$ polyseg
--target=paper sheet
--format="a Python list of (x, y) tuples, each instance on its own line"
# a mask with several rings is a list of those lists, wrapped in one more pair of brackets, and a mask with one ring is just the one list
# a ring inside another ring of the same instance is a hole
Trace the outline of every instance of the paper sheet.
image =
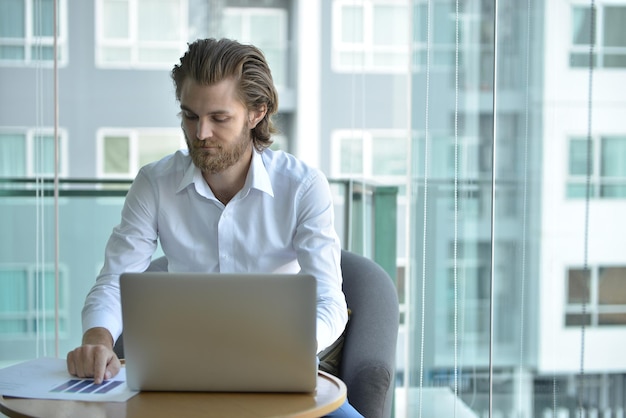
[(39, 358), (14, 365), (0, 370), (0, 394), (4, 396), (27, 398), (110, 402), (123, 402), (140, 392), (129, 390), (126, 383), (125, 367), (121, 369), (119, 374), (112, 379), (105, 381), (101, 384), (97, 385), (93, 383), (93, 379), (83, 379), (72, 376), (68, 373), (65, 359), (45, 358)]

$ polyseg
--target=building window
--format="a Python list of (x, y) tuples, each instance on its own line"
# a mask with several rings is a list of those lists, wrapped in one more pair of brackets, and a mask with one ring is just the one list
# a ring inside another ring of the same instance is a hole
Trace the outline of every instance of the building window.
[(279, 8), (229, 8), (224, 9), (223, 14), (224, 18), (222, 26), (224, 36), (245, 43), (250, 43), (262, 50), (271, 69), (274, 82), (277, 87), (284, 87), (288, 85), (288, 51), (287, 10)]
[[(18, 65), (47, 63), (51, 65), (54, 59), (54, 26), (53, 22), (54, 10), (54, 0), (2, 0), (0, 4), (0, 63)], [(66, 63), (67, 33), (66, 4), (65, 0), (59, 0), (58, 13), (57, 54), (58, 62), (62, 65)]]
[(407, 72), (409, 60), (408, 46), (409, 42), (409, 20), (407, 16), (409, 6), (407, 0), (335, 0), (333, 4), (332, 19), (332, 66), (334, 71), (398, 72)]
[[(43, 332), (55, 333), (55, 280), (53, 268), (46, 268), (41, 272), (30, 266), (12, 266), (10, 267), (0, 267), (0, 288), (4, 289), (0, 294), (0, 339), (8, 339), (18, 337), (35, 338)], [(67, 333), (68, 313), (66, 274), (60, 270), (59, 275), (59, 327), (61, 333)]]
[(600, 326), (626, 325), (626, 266), (600, 266), (586, 269), (580, 268), (570, 268), (567, 272), (567, 304), (565, 318), (565, 326), (579, 326), (583, 324), (589, 326)]
[(180, 129), (163, 128), (158, 130), (152, 129), (103, 129), (98, 134), (98, 157), (97, 176), (108, 178), (134, 178), (141, 167), (151, 162), (156, 161), (169, 154), (186, 147), (183, 135)]
[[(53, 177), (55, 156), (54, 134), (52, 129), (1, 129), (0, 134), (0, 176), (5, 177)], [(58, 168), (59, 176), (66, 176), (68, 172), (67, 161), (66, 138), (65, 131), (59, 131), (59, 163)]]
[(626, 31), (623, 24), (626, 19), (626, 5), (608, 4), (600, 3), (596, 5), (594, 28), (596, 33), (591, 34), (592, 19), (593, 13), (588, 5), (578, 4), (572, 5), (571, 25), (572, 31), (570, 52), (569, 56), (570, 66), (574, 68), (589, 68), (589, 53), (592, 42), (594, 46), (593, 65), (600, 68), (626, 68)]
[(567, 194), (567, 198), (585, 198), (587, 194), (587, 180), (589, 176), (589, 197), (594, 198), (626, 198), (626, 135), (624, 136), (605, 136), (593, 137), (590, 142), (584, 137), (572, 137), (569, 142), (569, 150)]
[(375, 177), (378, 181), (395, 184), (405, 184), (407, 171), (407, 131), (399, 130), (375, 130), (371, 131), (353, 130), (340, 130), (334, 132), (332, 136), (333, 157), (332, 164), (332, 176), (337, 177)]
[(170, 68), (177, 63), (186, 47), (187, 35), (187, 0), (96, 0), (96, 65), (100, 67), (137, 68)]

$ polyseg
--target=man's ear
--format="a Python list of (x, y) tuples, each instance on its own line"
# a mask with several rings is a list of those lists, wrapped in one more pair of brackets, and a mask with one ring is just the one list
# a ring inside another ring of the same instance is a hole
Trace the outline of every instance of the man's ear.
[(252, 110), (248, 112), (248, 128), (250, 129), (254, 129), (259, 122), (264, 118), (267, 112), (267, 108), (264, 104), (257, 109)]

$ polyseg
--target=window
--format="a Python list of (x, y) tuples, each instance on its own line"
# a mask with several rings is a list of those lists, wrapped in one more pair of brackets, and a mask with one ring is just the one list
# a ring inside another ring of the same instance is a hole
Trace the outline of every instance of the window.
[[(595, 67), (604, 68), (626, 68), (626, 29), (623, 24), (626, 19), (626, 5), (617, 5), (600, 3), (596, 5), (595, 22), (591, 22), (592, 14), (589, 5), (577, 4), (572, 6), (571, 27), (571, 44), (569, 58), (570, 66), (574, 68), (589, 68), (589, 56), (590, 44), (594, 43), (593, 63)], [(592, 23), (594, 23), (595, 33), (590, 34)]]
[(223, 32), (225, 37), (238, 40), (243, 43), (249, 43), (253, 44), (262, 50), (271, 69), (274, 82), (277, 87), (283, 87), (288, 84), (287, 67), (288, 55), (287, 10), (276, 8), (224, 8)]
[(407, 72), (409, 57), (408, 51), (409, 37), (409, 19), (407, 19), (408, 4), (407, 0), (362, 0), (358, 1), (342, 0), (335, 0), (333, 4), (332, 41), (332, 65), (334, 70), (339, 72), (356, 70), (374, 72)]
[[(26, 337), (35, 338), (39, 332), (55, 332), (55, 280), (53, 268), (45, 268), (41, 272), (30, 266), (22, 266), (0, 267), (0, 287), (4, 290), (0, 294), (0, 339), (9, 339), (17, 337)], [(68, 316), (66, 274), (60, 270), (59, 279), (59, 328), (62, 333), (67, 332)]]
[(147, 68), (170, 68), (177, 62), (185, 49), (187, 38), (187, 2), (183, 0), (96, 0), (96, 65), (102, 67), (130, 68), (134, 67)]
[[(626, 325), (626, 266), (601, 266), (588, 269), (576, 268), (570, 268), (567, 273), (567, 303), (565, 319), (566, 326), (579, 326), (583, 324), (590, 326), (597, 326)], [(586, 311), (581, 310), (584, 304)]]
[(142, 166), (157, 160), (182, 148), (186, 147), (182, 132), (178, 129), (165, 128), (160, 130), (148, 129), (102, 129), (98, 135), (98, 162), (97, 173), (99, 177), (120, 178), (133, 178)]
[(589, 174), (590, 182), (590, 198), (626, 198), (626, 135), (623, 136), (607, 136), (593, 137), (590, 144), (585, 137), (574, 137), (569, 140), (569, 148), (567, 198), (586, 198), (587, 174)]
[[(462, 310), (462, 314), (465, 318), (464, 339), (475, 341), (484, 341), (489, 332), (489, 320), (490, 292), (489, 283), (490, 244), (481, 242), (476, 243), (464, 242), (457, 245), (457, 282), (461, 284), (464, 296)], [(454, 252), (453, 243), (449, 243), (448, 248), (446, 295), (446, 307), (448, 340), (454, 340), (454, 296), (455, 292), (454, 273)]]
[[(2, 129), (0, 133), (0, 176), (7, 177), (34, 177), (38, 176), (53, 177), (54, 173), (54, 134), (52, 129), (37, 130), (33, 129)], [(60, 131), (59, 136), (59, 176), (66, 176), (68, 171), (67, 162), (66, 138), (65, 131)]]
[(374, 177), (379, 181), (397, 184), (402, 184), (406, 181), (407, 165), (407, 143), (406, 132), (402, 130), (377, 131), (342, 130), (334, 132), (332, 136), (333, 155), (332, 166), (332, 175), (336, 177), (348, 176), (353, 177)]
[[(42, 63), (52, 63), (54, 56), (53, 44), (54, 30), (53, 20), (54, 12), (54, 0), (3, 0), (0, 4), (0, 63), (20, 65)], [(67, 33), (66, 4), (64, 0), (60, 0), (58, 10), (58, 62), (63, 65), (67, 59)]]

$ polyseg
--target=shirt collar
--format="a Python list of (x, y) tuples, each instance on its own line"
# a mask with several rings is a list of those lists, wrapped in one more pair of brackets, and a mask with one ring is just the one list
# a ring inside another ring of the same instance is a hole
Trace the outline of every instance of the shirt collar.
[(272, 197), (274, 197), (273, 189), (271, 183), (269, 175), (266, 168), (262, 157), (262, 153), (253, 148), (253, 153), (252, 160), (244, 188), (253, 188), (265, 193)]
[[(244, 187), (245, 194), (247, 194), (248, 190), (253, 188), (268, 194), (269, 196), (274, 197), (273, 189), (271, 183), (270, 178), (264, 163), (261, 152), (254, 149), (251, 164), (249, 169)], [(188, 166), (177, 188), (177, 192), (179, 192), (191, 184), (196, 184), (196, 189), (200, 186), (201, 188), (208, 187), (199, 169), (193, 163), (190, 157)]]

